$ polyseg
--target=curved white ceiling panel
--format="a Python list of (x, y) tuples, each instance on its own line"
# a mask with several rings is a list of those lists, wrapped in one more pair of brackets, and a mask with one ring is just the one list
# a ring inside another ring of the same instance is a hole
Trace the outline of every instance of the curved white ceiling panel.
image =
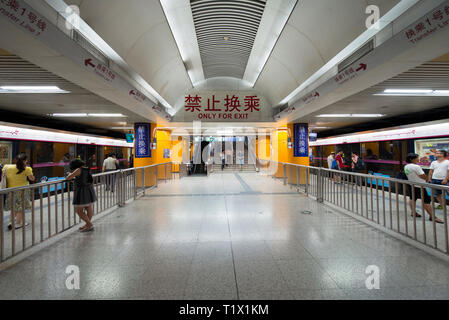
[(241, 0), (227, 1), (205, 0), (190, 0), (191, 6), (205, 78), (220, 77), (233, 77), (241, 79), (243, 77), (264, 10), (265, 6), (265, 0)]
[(284, 29), (254, 88), (265, 93), (275, 106), (283, 99), (319, 69), (362, 33), (366, 30), (366, 20), (369, 16), (365, 13), (367, 5), (378, 5), (382, 16), (397, 4), (400, 0), (373, 0), (369, 1), (353, 0), (300, 0), (297, 4)]
[(166, 100), (173, 106), (180, 94), (190, 89), (192, 85), (159, 1), (137, 0), (130, 1), (116, 0), (66, 0), (67, 4), (79, 5), (80, 11), (80, 16), (144, 79)]

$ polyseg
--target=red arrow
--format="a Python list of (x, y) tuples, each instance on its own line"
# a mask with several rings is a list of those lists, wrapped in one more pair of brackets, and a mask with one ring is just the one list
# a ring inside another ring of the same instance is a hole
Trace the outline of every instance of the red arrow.
[(131, 90), (130, 93), (130, 95), (136, 95), (135, 91), (133, 90)]
[(359, 68), (355, 70), (357, 71), (357, 72), (362, 70), (365, 71), (367, 69), (367, 65), (363, 63), (361, 63)]
[(320, 95), (317, 91), (314, 96), (317, 97), (321, 96)]
[(91, 67), (95, 68), (95, 66), (92, 62), (92, 59), (90, 58), (88, 59), (87, 60), (86, 58), (85, 63), (86, 68), (87, 66), (91, 66)]

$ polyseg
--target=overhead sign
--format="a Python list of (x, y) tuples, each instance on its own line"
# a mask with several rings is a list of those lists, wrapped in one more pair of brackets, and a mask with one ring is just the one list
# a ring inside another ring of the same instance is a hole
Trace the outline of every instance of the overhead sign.
[(310, 103), (333, 91), (343, 84), (356, 79), (367, 72), (388, 61), (393, 57), (405, 51), (424, 39), (430, 37), (444, 29), (449, 29), (449, 1), (445, 1), (444, 4), (433, 10), (388, 40), (383, 44), (375, 49), (364, 57), (350, 65), (332, 78), (323, 83), (322, 85), (318, 86), (301, 97), (293, 105), (274, 116), (274, 120), (278, 121), (288, 116), (301, 107)]
[(135, 123), (135, 158), (151, 158), (151, 123)]
[(309, 156), (308, 151), (308, 124), (295, 123), (293, 127), (293, 145), (294, 157), (307, 157)]
[(98, 60), (85, 49), (80, 46), (54, 25), (26, 3), (24, 0), (0, 0), (0, 18), (5, 19), (27, 33), (33, 36), (41, 41), (51, 48), (70, 59), (86, 70), (94, 74), (118, 90), (132, 97), (139, 102), (147, 106), (159, 116), (168, 121), (171, 121), (171, 116), (136, 88), (130, 84), (127, 80)]
[(267, 104), (263, 96), (254, 91), (205, 91), (201, 92), (193, 92), (188, 94), (183, 97), (183, 101), (177, 106), (178, 112), (174, 117), (175, 121), (213, 121), (217, 122), (228, 121), (264, 121), (271, 119), (271, 109)]

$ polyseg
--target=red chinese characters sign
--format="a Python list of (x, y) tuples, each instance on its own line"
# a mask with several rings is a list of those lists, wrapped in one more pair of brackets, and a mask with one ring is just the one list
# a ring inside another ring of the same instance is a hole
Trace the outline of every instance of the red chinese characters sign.
[(439, 29), (443, 29), (449, 25), (449, 5), (447, 5), (442, 8), (434, 11), (429, 15), (424, 18), (412, 26), (406, 29), (405, 36), (410, 42), (414, 44), (434, 33)]
[(14, 23), (18, 25), (26, 31), (33, 34), (33, 35), (38, 36), (47, 30), (47, 23), (45, 19), (41, 17), (34, 11), (30, 9), (26, 6), (22, 4), (22, 1), (16, 0), (0, 0), (0, 15), (3, 15)]
[(184, 106), (186, 114), (193, 113), (194, 118), (201, 120), (248, 120), (253, 115), (261, 111), (260, 98), (256, 95), (246, 95), (242, 97), (234, 95), (228, 94), (227, 93), (223, 99), (218, 98), (215, 94), (206, 97), (196, 94), (190, 94), (185, 97), (185, 104)]

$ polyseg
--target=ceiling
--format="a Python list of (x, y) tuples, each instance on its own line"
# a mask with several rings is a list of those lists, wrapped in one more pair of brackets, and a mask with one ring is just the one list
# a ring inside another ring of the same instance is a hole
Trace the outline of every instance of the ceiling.
[(14, 93), (0, 93), (0, 110), (24, 113), (46, 117), (48, 114), (57, 113), (120, 113), (127, 116), (122, 118), (81, 118), (71, 119), (72, 121), (89, 126), (108, 129), (118, 131), (124, 131), (115, 128), (132, 126), (134, 122), (145, 120), (124, 108), (92, 93), (60, 77), (17, 56), (0, 49), (0, 85), (19, 85), (23, 86), (32, 85), (49, 85), (56, 86), (71, 93), (32, 94)]
[[(276, 105), (364, 31), (366, 18), (365, 11), (369, 1), (353, 0), (300, 0), (294, 7), (285, 26), (279, 36), (275, 46), (263, 67), (254, 88), (263, 93), (272, 106)], [(138, 0), (66, 0), (67, 5), (79, 5), (81, 17), (135, 70), (163, 97), (173, 106), (179, 97), (193, 87), (185, 65), (188, 61), (183, 61), (160, 2), (155, 0), (148, 1)], [(259, 24), (263, 22), (264, 7), (276, 8), (277, 11), (283, 11), (276, 4), (280, 0), (238, 0), (228, 1), (192, 0), (189, 4), (191, 9), (205, 78), (233, 76), (242, 79), (251, 52)], [(400, 1), (398, 0), (371, 0), (369, 4), (379, 6), (382, 16)], [(181, 6), (187, 0), (168, 1)], [(228, 41), (224, 40), (224, 36), (229, 37)], [(111, 23), (118, 20), (122, 23)]]
[[(405, 114), (419, 112), (447, 106), (449, 108), (449, 96), (443, 97), (392, 96), (382, 96), (374, 95), (381, 93), (386, 89), (422, 89), (449, 90), (449, 53), (432, 61), (423, 64), (372, 87), (349, 97), (311, 114), (304, 118), (304, 121), (316, 126), (338, 128), (369, 121), (365, 118), (317, 118), (316, 116), (320, 114), (334, 114), (339, 113), (343, 114), (352, 113), (374, 113), (385, 114), (387, 118)], [(315, 131), (323, 131), (329, 128), (319, 128)]]
[(255, 0), (225, 1), (203, 0), (191, 0), (190, 2), (204, 72), (205, 78), (222, 77), (228, 77), (243, 78), (256, 35), (258, 31), (265, 5), (265, 1)]
[[(66, 4), (79, 6), (81, 18), (122, 58), (124, 62), (155, 90), (172, 106), (188, 92), (194, 89), (216, 90), (225, 87), (247, 88), (249, 82), (245, 78), (246, 73), (257, 74), (254, 89), (262, 93), (268, 102), (268, 107), (276, 107), (282, 100), (324, 66), (366, 30), (364, 13), (368, 5), (377, 5), (382, 16), (395, 6), (400, 0), (239, 0), (67, 0)], [(25, 38), (12, 37), (5, 42), (18, 42), (11, 46), (19, 48), (19, 42), (27, 43), (20, 47), (22, 53), (31, 54), (25, 60), (4, 52), (0, 54), (0, 81), (9, 84), (48, 84), (57, 85), (72, 93), (68, 94), (13, 95), (9, 94), (0, 94), (0, 109), (11, 110), (41, 115), (58, 112), (115, 112), (127, 115), (126, 119), (99, 119), (81, 118), (74, 121), (100, 127), (113, 127), (126, 126), (137, 121), (148, 121), (144, 112), (137, 114), (132, 112), (122, 96), (112, 99), (105, 94), (116, 90), (108, 87), (101, 88), (81, 72), (75, 76), (69, 77), (78, 66), (68, 64), (57, 56), (58, 52), (35, 46), (35, 42), (24, 41)], [(432, 98), (426, 97), (382, 97), (373, 95), (393, 86), (397, 88), (424, 87), (448, 89), (449, 59), (446, 55), (337, 102), (324, 107), (319, 113), (384, 113), (390, 116), (440, 107), (449, 104), (447, 97)], [(317, 113), (312, 113), (294, 121), (309, 121), (314, 125), (320, 126), (345, 127), (368, 119), (336, 119), (316, 118)], [(275, 41), (265, 60), (258, 56), (262, 49), (267, 49), (268, 35), (275, 35)], [(186, 58), (182, 45), (176, 38), (177, 33), (183, 35), (192, 56)], [(168, 13), (172, 13), (177, 25), (171, 24)], [(192, 81), (192, 73), (203, 80), (196, 82)], [(419, 60), (416, 56), (416, 65), (431, 58)], [(280, 17), (286, 18), (279, 30)], [(262, 60), (261, 66), (252, 62)], [(44, 0), (48, 3), (62, 0)], [(212, 127), (223, 125), (216, 122)], [(30, 48), (36, 48), (34, 54)]]

